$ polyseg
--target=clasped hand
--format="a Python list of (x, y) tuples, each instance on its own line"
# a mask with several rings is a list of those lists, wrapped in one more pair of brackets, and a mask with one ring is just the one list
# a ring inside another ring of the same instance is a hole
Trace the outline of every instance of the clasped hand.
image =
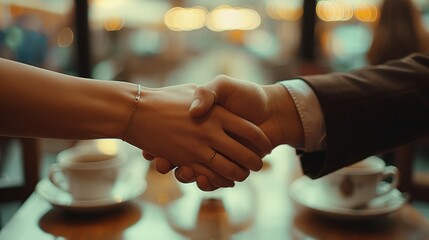
[[(166, 115), (160, 120), (165, 126), (169, 126), (167, 133), (179, 130), (186, 139), (174, 139), (176, 135), (168, 135), (171, 144), (156, 145), (158, 141), (154, 141), (150, 149), (158, 149), (152, 152), (147, 148), (142, 148), (144, 157), (149, 160), (153, 160), (157, 170), (163, 174), (175, 169), (175, 175), (178, 180), (185, 183), (196, 181), (199, 188), (206, 191), (214, 190), (220, 187), (234, 187), (234, 181), (244, 181), (249, 174), (249, 170), (258, 171), (262, 166), (262, 157), (271, 151), (273, 147), (287, 142), (295, 133), (296, 126), (284, 126), (285, 121), (297, 120), (298, 114), (284, 114), (286, 111), (279, 111), (280, 107), (285, 108), (292, 103), (285, 96), (286, 90), (278, 84), (262, 86), (249, 82), (237, 80), (224, 76), (219, 76), (204, 86), (198, 87), (190, 84), (185, 92), (172, 91), (167, 95), (156, 100), (164, 103), (162, 109), (153, 109), (144, 112), (165, 111)], [(192, 123), (192, 127), (186, 129), (173, 116), (180, 112), (180, 117)], [(172, 99), (176, 104), (180, 102), (183, 109), (177, 111), (169, 103)], [(185, 152), (185, 155), (172, 154), (175, 152)], [(190, 98), (181, 98), (189, 93)], [(174, 96), (183, 95), (179, 98), (174, 100)], [(213, 152), (217, 152), (212, 160)], [(172, 89), (178, 87), (168, 87)]]
[[(156, 89), (143, 89), (142, 97), (134, 117), (134, 123), (130, 129), (127, 141), (145, 151), (144, 155), (151, 160), (155, 156), (159, 159), (168, 159), (169, 166), (186, 166), (197, 176), (203, 176), (210, 184), (209, 188), (204, 183), (200, 186), (204, 190), (210, 190), (220, 187), (234, 187), (234, 181), (243, 181), (249, 174), (249, 170), (258, 171), (262, 166), (261, 158), (271, 151), (272, 146), (270, 141), (260, 128), (254, 124), (219, 106), (214, 106), (200, 116), (190, 116), (189, 109), (197, 86), (193, 84), (187, 84)], [(165, 172), (165, 168), (155, 163), (160, 172)], [(146, 138), (140, 138), (143, 134)]]

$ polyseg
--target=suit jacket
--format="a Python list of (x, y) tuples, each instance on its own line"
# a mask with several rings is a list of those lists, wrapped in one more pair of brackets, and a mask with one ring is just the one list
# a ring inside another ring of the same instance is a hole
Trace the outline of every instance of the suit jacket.
[(326, 152), (302, 153), (301, 162), (304, 173), (312, 178), (316, 178), (380, 152), (420, 138), (429, 134), (429, 53), (424, 54), (414, 54), (400, 60), (391, 61), (383, 65), (365, 67), (357, 70), (344, 73), (335, 73), (302, 77), (314, 91), (319, 100), (325, 121), (326, 133)]

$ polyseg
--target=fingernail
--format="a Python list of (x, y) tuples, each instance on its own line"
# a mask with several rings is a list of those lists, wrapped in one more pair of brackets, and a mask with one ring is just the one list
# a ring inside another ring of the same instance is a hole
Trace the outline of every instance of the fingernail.
[(185, 173), (184, 175), (183, 172), (180, 171), (179, 173), (179, 177), (180, 177), (182, 181), (186, 182), (190, 182), (191, 180), (190, 181), (187, 177), (186, 179)]
[(183, 179), (184, 181), (184, 177), (182, 171), (179, 170), (178, 174), (182, 181)]
[(200, 99), (198, 98), (197, 98), (193, 99), (193, 100), (190, 107), (191, 110), (196, 107), (200, 104)]

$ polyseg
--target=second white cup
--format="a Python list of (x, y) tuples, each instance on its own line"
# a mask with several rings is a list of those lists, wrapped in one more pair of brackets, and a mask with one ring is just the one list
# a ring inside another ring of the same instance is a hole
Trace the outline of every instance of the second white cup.
[[(375, 156), (371, 156), (361, 161), (332, 173), (317, 180), (315, 182), (320, 189), (325, 201), (329, 202), (332, 206), (346, 208), (355, 208), (364, 206), (375, 198), (387, 194), (396, 188), (399, 178), (398, 169), (393, 166), (386, 166), (383, 160)], [(389, 178), (389, 182), (385, 181)]]

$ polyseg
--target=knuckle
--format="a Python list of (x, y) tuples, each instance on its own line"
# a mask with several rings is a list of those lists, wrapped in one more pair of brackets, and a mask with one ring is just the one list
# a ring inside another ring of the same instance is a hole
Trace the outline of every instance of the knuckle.
[(227, 81), (227, 80), (229, 77), (223, 74), (219, 74), (221, 75), (217, 75), (214, 79), (216, 81)]
[(196, 87), (195, 92), (194, 90), (194, 95), (201, 96), (201, 95), (205, 95), (205, 94), (208, 90), (206, 88), (202, 87)]
[(226, 75), (219, 75), (215, 77), (214, 80), (217, 84), (224, 85), (229, 85), (232, 79), (230, 79), (232, 78)]

